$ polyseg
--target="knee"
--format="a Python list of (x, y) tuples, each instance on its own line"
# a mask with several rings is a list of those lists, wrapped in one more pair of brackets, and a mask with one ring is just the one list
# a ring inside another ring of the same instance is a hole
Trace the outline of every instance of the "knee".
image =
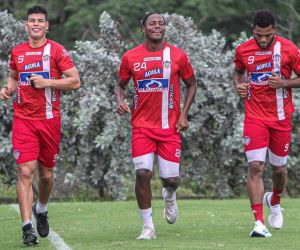
[(53, 183), (53, 180), (54, 176), (53, 172), (49, 172), (41, 174), (40, 174), (39, 178), (42, 183), (46, 185), (49, 185)]
[(152, 172), (150, 170), (146, 169), (140, 169), (136, 170), (136, 179), (139, 183), (140, 182), (150, 181), (152, 176)]
[(31, 169), (24, 167), (19, 167), (18, 172), (18, 179), (21, 180), (33, 181), (34, 175), (34, 171), (31, 170)]
[(250, 163), (249, 162), (248, 172), (250, 177), (262, 177), (264, 169), (264, 164), (263, 162), (255, 161)]
[(282, 166), (283, 167), (274, 167), (272, 168), (273, 174), (280, 177), (284, 177), (287, 176), (288, 173), (286, 167)]
[(162, 178), (163, 186), (166, 188), (176, 189), (180, 184), (180, 177), (172, 177), (170, 178)]

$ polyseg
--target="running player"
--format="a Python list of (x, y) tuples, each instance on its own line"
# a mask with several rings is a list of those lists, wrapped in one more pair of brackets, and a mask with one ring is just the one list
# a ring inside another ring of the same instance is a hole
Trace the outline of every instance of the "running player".
[[(247, 188), (251, 206), (255, 219), (254, 229), (250, 233), (250, 237), (271, 237), (271, 234), (264, 224), (263, 207), (263, 201), (270, 209), (270, 214), (268, 218), (268, 222), (272, 228), (280, 229), (283, 225), (283, 220), (282, 209), (280, 205), (280, 198), (283, 193), (287, 179), (287, 173), (286, 166), (290, 146), (291, 128), (291, 116), (294, 110), (292, 99), (292, 87), (300, 87), (300, 77), (291, 78), (292, 72), (300, 76), (300, 54), (298, 48), (290, 41), (277, 35), (274, 14), (268, 10), (259, 10), (254, 14), (253, 27), (253, 31), (254, 37), (237, 47), (234, 61), (235, 63), (235, 69), (233, 73), (233, 77), (236, 89), (240, 97), (245, 98), (244, 147), (248, 162), (248, 169)], [(264, 170), (267, 150), (272, 170), (272, 175), (273, 187), (272, 192), (268, 192), (264, 194), (264, 188), (262, 177)]]
[[(166, 23), (162, 15), (158, 13), (148, 13), (141, 22), (141, 28), (144, 35), (144, 43), (128, 51), (123, 55), (119, 71), (119, 78), (115, 87), (115, 94), (117, 101), (117, 111), (120, 116), (131, 112), (129, 107), (125, 102), (125, 88), (132, 76), (134, 83), (134, 93), (131, 122), (132, 126), (132, 155), (136, 173), (136, 180), (135, 191), (140, 213), (144, 223), (142, 232), (137, 239), (151, 239), (156, 238), (152, 216), (150, 180), (153, 174), (153, 163), (154, 155), (158, 155), (159, 173), (163, 183), (163, 188), (162, 192), (165, 203), (164, 215), (167, 222), (171, 224), (175, 223), (178, 215), (178, 210), (176, 202), (176, 190), (180, 183), (179, 170), (181, 144), (180, 131), (186, 131), (188, 127), (187, 114), (196, 93), (196, 81), (192, 67), (186, 53), (182, 50), (163, 41)], [(184, 104), (180, 113), (180, 77), (186, 86), (186, 92)]]
[[(47, 205), (53, 184), (53, 174), (55, 161), (59, 151), (60, 135), (61, 131), (60, 120), (60, 90), (71, 90), (80, 88), (80, 80), (76, 69), (66, 50), (63, 46), (45, 37), (49, 26), (47, 18), (47, 10), (40, 6), (34, 6), (28, 10), (27, 19), (25, 23), (29, 37), (28, 41), (13, 48), (10, 61), (10, 75), (7, 84), (0, 92), (0, 99), (5, 100), (10, 99), (15, 92), (14, 111), (14, 116), (12, 132), (13, 154), (18, 166), (18, 172), (17, 193), (22, 221), (23, 221), (23, 243), (26, 245), (34, 245), (38, 243), (38, 239), (33, 229), (31, 219), (32, 210), (37, 220), (37, 228), (38, 234), (42, 237), (46, 237), (49, 232), (48, 215)], [(32, 186), (35, 170), (38, 167), (39, 173), (39, 182), (38, 187), (39, 191), (37, 203), (32, 204), (33, 200), (33, 195)], [(66, 78), (61, 78), (63, 74)]]

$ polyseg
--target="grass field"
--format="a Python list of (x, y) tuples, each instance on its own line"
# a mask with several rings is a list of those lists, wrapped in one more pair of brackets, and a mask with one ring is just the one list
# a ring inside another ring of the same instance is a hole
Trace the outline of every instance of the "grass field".
[[(135, 201), (121, 202), (96, 202), (50, 203), (49, 208), (50, 226), (71, 248), (80, 250), (91, 249), (179, 249), (236, 250), (251, 249), (274, 250), (292, 250), (300, 249), (300, 199), (284, 199), (282, 205), (285, 209), (284, 215), (285, 223), (281, 230), (270, 230), (273, 235), (271, 238), (252, 238), (248, 236), (253, 227), (253, 220), (247, 199), (240, 200), (178, 200), (180, 216), (176, 224), (172, 225), (167, 224), (162, 216), (163, 206), (163, 200), (154, 200), (153, 208), (154, 223), (156, 227), (157, 239), (149, 241), (139, 241), (135, 239), (141, 231), (142, 223)], [(10, 205), (0, 205), (0, 249), (24, 249), (21, 239), (21, 225), (19, 215)], [(47, 239), (40, 239), (39, 249), (55, 249)], [(269, 211), (265, 210), (265, 215)]]

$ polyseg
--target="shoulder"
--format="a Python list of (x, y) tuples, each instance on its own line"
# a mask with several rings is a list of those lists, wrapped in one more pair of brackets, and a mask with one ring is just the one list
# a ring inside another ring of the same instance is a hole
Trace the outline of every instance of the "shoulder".
[(294, 44), (295, 43), (290, 40), (280, 36), (277, 36), (277, 41), (282, 42), (280, 43), (284, 46), (293, 47), (298, 47)]
[(53, 48), (55, 50), (60, 50), (65, 49), (63, 45), (55, 41), (48, 39), (47, 42), (49, 44), (51, 44), (51, 48)]
[(256, 42), (254, 38), (252, 38), (240, 44), (236, 47), (236, 51), (238, 52), (242, 52), (246, 50), (248, 50), (252, 48), (252, 46), (255, 46), (256, 44)]
[(29, 48), (29, 42), (27, 41), (28, 42), (24, 42), (20, 44), (19, 44), (12, 48), (12, 51), (16, 51), (21, 50), (28, 48)]

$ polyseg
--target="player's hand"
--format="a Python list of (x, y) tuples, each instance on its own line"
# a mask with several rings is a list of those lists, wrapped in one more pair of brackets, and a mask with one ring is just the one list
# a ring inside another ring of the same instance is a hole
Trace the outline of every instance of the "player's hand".
[(5, 101), (11, 98), (12, 96), (12, 89), (6, 86), (4, 87), (0, 90), (0, 99), (4, 101)]
[(247, 92), (248, 86), (249, 84), (244, 82), (243, 83), (239, 83), (237, 86), (237, 91), (238, 95), (242, 98), (245, 98), (247, 96)]
[(33, 87), (39, 89), (41, 89), (47, 87), (46, 82), (47, 79), (45, 79), (40, 75), (34, 75), (30, 76), (29, 80), (30, 80)]
[(180, 115), (180, 116), (176, 125), (177, 132), (183, 131), (187, 131), (189, 126), (188, 123), (188, 121), (185, 115)]
[(272, 76), (269, 77), (268, 82), (269, 86), (272, 88), (279, 88), (284, 87), (284, 81), (280, 76), (280, 75), (276, 73), (272, 70)]
[(126, 113), (130, 113), (131, 111), (130, 112), (130, 108), (125, 102), (121, 102), (120, 104), (119, 102), (117, 109), (117, 113), (121, 116), (125, 114)]

